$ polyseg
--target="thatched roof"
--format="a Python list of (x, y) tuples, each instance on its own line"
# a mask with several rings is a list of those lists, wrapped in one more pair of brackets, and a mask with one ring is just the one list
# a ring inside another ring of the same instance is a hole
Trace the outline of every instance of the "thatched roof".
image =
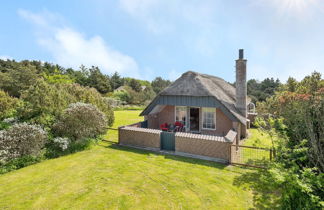
[[(233, 114), (236, 119), (245, 124), (246, 119), (235, 106), (236, 99), (235, 98), (235, 87), (221, 78), (205, 74), (203, 74), (191, 71), (186, 72), (169, 86), (160, 92), (158, 96), (211, 96), (215, 98), (230, 112)], [(248, 97), (248, 101), (250, 100)]]
[(186, 72), (179, 78), (169, 86), (162, 91), (161, 91), (160, 95), (176, 95), (199, 96), (213, 96), (222, 101), (229, 103), (235, 104), (235, 88), (230, 84), (221, 78), (205, 74), (201, 74), (193, 71)]

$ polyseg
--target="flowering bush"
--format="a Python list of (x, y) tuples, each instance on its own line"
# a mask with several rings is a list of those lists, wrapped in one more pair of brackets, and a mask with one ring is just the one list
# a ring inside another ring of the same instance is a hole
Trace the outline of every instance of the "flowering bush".
[(27, 155), (37, 155), (44, 146), (47, 139), (47, 134), (40, 126), (36, 125), (32, 125), (25, 123), (21, 123), (19, 124), (15, 124), (7, 130), (0, 131), (0, 161), (5, 162), (9, 160)]
[(66, 150), (68, 147), (70, 143), (70, 140), (68, 138), (62, 137), (56, 137), (58, 138), (54, 138), (53, 141), (55, 143), (59, 146), (62, 151)]
[(3, 120), (4, 123), (13, 124), (17, 122), (17, 118), (16, 118), (10, 117), (12, 118), (7, 118)]
[(77, 102), (79, 103), (70, 104), (68, 108), (64, 111), (63, 115), (59, 121), (53, 126), (53, 129), (58, 136), (62, 136), (69, 137), (70, 139), (75, 141), (87, 138), (95, 137), (106, 132), (107, 121), (104, 113), (98, 110), (94, 105), (88, 104)]

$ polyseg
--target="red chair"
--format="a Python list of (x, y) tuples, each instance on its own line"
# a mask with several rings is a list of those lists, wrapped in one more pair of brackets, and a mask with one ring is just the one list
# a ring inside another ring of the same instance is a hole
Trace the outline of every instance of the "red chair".
[(175, 125), (176, 129), (174, 130), (178, 132), (180, 131), (183, 131), (183, 127), (185, 126), (181, 123), (182, 122), (176, 121), (174, 125)]
[(175, 122), (175, 126), (177, 126), (182, 127), (183, 125), (181, 122), (177, 121)]
[(160, 129), (163, 131), (168, 131), (168, 125), (169, 124), (165, 123), (160, 125)]

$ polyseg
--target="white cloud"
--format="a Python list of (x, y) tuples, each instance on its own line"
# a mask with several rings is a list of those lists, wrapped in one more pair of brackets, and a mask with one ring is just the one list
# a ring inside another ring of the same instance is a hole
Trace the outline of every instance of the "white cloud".
[(261, 4), (267, 5), (274, 8), (275, 9), (277, 14), (276, 15), (280, 18), (286, 17), (289, 18), (293, 17), (296, 18), (300, 20), (306, 20), (308, 21), (316, 12), (317, 11), (323, 11), (324, 8), (322, 4), (322, 0), (270, 0), (272, 1), (264, 0), (259, 0)]
[(108, 46), (102, 37), (97, 35), (89, 38), (83, 34), (66, 25), (60, 16), (47, 11), (40, 14), (33, 13), (29, 11), (20, 9), (18, 13), (20, 16), (34, 24), (37, 28), (36, 35), (37, 33), (37, 42), (52, 54), (54, 61), (63, 66), (77, 68), (82, 64), (86, 66), (98, 66), (104, 73), (109, 74), (116, 71), (124, 75), (136, 77), (139, 76), (138, 71), (139, 69), (137, 63), (133, 58), (118, 51)]
[(0, 55), (0, 59), (3, 60), (12, 60), (14, 59), (10, 56), (4, 55)]

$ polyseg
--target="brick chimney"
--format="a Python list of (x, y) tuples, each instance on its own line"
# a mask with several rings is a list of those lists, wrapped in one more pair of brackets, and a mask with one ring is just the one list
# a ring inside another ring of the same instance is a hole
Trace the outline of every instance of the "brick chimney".
[(243, 116), (247, 117), (247, 92), (246, 73), (246, 65), (247, 61), (248, 60), (244, 59), (244, 51), (243, 49), (239, 49), (239, 58), (240, 59), (236, 60), (236, 107), (243, 115)]

